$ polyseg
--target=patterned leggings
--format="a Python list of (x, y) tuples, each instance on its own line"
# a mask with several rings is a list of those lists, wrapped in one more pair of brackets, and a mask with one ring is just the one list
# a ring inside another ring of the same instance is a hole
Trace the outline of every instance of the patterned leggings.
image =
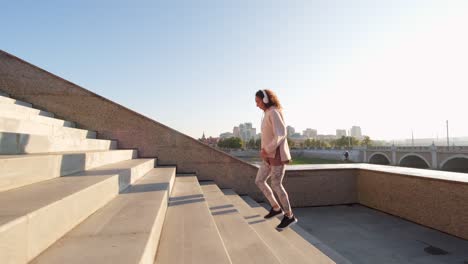
[[(279, 205), (275, 198), (273, 191), (276, 193), (281, 203), (281, 205), (285, 213), (290, 214), (291, 210), (288, 195), (282, 184), (282, 181), (285, 174), (285, 165), (277, 166), (272, 166), (263, 161), (260, 167), (257, 174), (255, 182), (265, 196), (268, 200), (271, 206)], [(266, 182), (271, 176), (271, 189)]]

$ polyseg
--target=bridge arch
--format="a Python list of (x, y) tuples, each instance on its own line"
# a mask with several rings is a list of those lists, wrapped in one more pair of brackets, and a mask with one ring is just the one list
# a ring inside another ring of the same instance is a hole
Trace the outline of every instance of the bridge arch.
[(450, 157), (441, 162), (439, 167), (440, 169), (445, 171), (460, 172), (468, 173), (468, 155), (464, 154), (458, 154)]
[(382, 152), (375, 152), (369, 157), (368, 162), (372, 164), (389, 165), (391, 164), (391, 160), (388, 156), (388, 155)]
[(416, 153), (408, 153), (401, 157), (398, 163), (399, 166), (415, 168), (418, 168), (427, 169), (431, 167), (429, 162), (427, 162), (425, 158), (422, 156)]

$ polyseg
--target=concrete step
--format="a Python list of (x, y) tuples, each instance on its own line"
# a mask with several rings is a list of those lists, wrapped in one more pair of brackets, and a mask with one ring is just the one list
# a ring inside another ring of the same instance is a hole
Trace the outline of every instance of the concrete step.
[(242, 217), (239, 212), (232, 203), (228, 200), (215, 183), (211, 182), (201, 182), (201, 186), (203, 193), (216, 224), (232, 263), (259, 264), (281, 263), (275, 254)]
[(14, 104), (18, 105), (32, 108), (32, 104), (28, 103), (18, 100), (8, 97), (4, 96), (3, 97), (0, 93), (0, 104)]
[(0, 91), (0, 96), (6, 97), (10, 97), (7, 93)]
[(11, 110), (6, 110), (4, 111), (0, 111), (0, 118), (8, 118), (21, 120), (28, 121), (28, 120), (33, 121), (40, 123), (58, 126), (71, 127), (73, 128), (76, 127), (75, 123), (73, 122), (63, 120), (45, 116), (30, 113), (26, 113), (18, 112)]
[(321, 263), (335, 263), (310, 244), (297, 248), (289, 241), (290, 237), (298, 235), (293, 232), (295, 231), (289, 229), (279, 232), (275, 228), (279, 221), (266, 220), (262, 217), (268, 213), (267, 212), (260, 214), (259, 210), (255, 210), (248, 205), (244, 200), (233, 191), (229, 189), (222, 190), (226, 197), (234, 206), (257, 234), (261, 237), (282, 263), (308, 264)]
[(96, 132), (87, 130), (67, 127), (55, 125), (50, 124), (46, 122), (40, 122), (36, 120), (23, 120), (12, 118), (0, 117), (0, 132), (19, 133), (25, 134), (44, 135), (48, 135), (54, 137), (71, 138), (89, 138), (91, 139), (96, 138)]
[(223, 244), (222, 240), (206, 203), (196, 176), (185, 175), (176, 177), (175, 185), (170, 198), (159, 246), (154, 263), (161, 264), (181, 264), (185, 263), (198, 264), (226, 264), (231, 263)]
[(108, 150), (117, 148), (117, 141), (96, 139), (65, 138), (57, 138), (44, 135), (35, 135), (15, 133), (0, 132), (0, 155), (14, 155), (21, 154), (44, 153), (75, 151), (91, 151)]
[(34, 258), (82, 221), (113, 199), (116, 195), (153, 168), (154, 168), (154, 159), (139, 159), (135, 160), (125, 161), (78, 173), (71, 176), (61, 177), (0, 193), (0, 257), (2, 264), (16, 263), (26, 263)]
[(0, 191), (8, 190), (20, 187), (37, 182), (55, 178), (66, 175), (126, 160), (135, 159), (137, 156), (137, 150), (109, 150), (107, 151), (71, 152), (48, 154), (7, 155), (0, 156)]
[(153, 263), (161, 232), (167, 208), (168, 200), (175, 178), (175, 168), (154, 168), (140, 180), (131, 186), (127, 190), (120, 194), (105, 206), (89, 217), (45, 251), (30, 263), (66, 264), (80, 264), (84, 263), (93, 264), (110, 263), (117, 264), (140, 263)]
[[(281, 232), (282, 235), (296, 248), (301, 251), (306, 258), (317, 260), (315, 263), (326, 263), (347, 264), (351, 264), (351, 262), (316, 238), (302, 228), (300, 226), (300, 218), (299, 223)], [(242, 196), (241, 198), (249, 205), (254, 212), (262, 217), (267, 214), (269, 206), (265, 204), (259, 204), (248, 196)], [(267, 221), (272, 227), (276, 227), (280, 222), (282, 215)]]
[(4, 104), (6, 103), (1, 103), (0, 106), (0, 112), (14, 112), (18, 114), (31, 115), (37, 115), (49, 117), (53, 118), (54, 114), (49, 112), (29, 107), (30, 106), (26, 106), (15, 104), (10, 103)]

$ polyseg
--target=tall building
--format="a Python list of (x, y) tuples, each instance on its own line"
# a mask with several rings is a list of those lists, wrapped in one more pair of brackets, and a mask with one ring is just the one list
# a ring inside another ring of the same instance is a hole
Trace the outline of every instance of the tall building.
[(303, 131), (303, 136), (307, 138), (316, 138), (317, 136), (317, 130), (315, 129), (307, 128), (307, 129)]
[(336, 139), (336, 135), (326, 134), (328, 135), (318, 135), (317, 138), (319, 140), (332, 140)]
[(337, 138), (340, 138), (344, 136), (345, 138), (347, 135), (346, 130), (344, 129), (336, 129), (336, 134)]
[(291, 126), (287, 126), (287, 135), (289, 136), (293, 136), (291, 135), (295, 134), (295, 129)]
[(240, 138), (240, 128), (236, 126), (233, 128), (233, 133), (234, 137), (236, 137)]
[(257, 137), (256, 128), (254, 128), (252, 127), (252, 123), (242, 123), (244, 124), (240, 124), (237, 128), (237, 126), (233, 128), (233, 136), (241, 138), (244, 141), (249, 141), (250, 139), (254, 139)]
[(359, 139), (362, 138), (361, 128), (358, 126), (352, 126), (350, 134), (351, 136)]

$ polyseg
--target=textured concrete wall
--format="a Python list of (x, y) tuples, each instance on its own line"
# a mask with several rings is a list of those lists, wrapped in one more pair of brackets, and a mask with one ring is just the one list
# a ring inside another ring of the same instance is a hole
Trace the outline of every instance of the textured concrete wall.
[(449, 181), (420, 177), (365, 170), (360, 170), (358, 174), (357, 189), (359, 203), (412, 221), (468, 240), (468, 183), (453, 181)]
[(331, 205), (348, 204), (357, 203), (357, 190), (356, 186), (357, 180), (357, 170), (349, 169), (339, 169), (335, 170), (288, 170), (285, 176), (284, 185), (289, 194), (290, 202), (293, 207), (322, 206)]
[[(335, 149), (327, 150), (323, 150), (306, 149), (302, 150), (292, 150), (292, 155), (297, 156), (302, 156), (312, 158), (317, 158), (335, 160), (344, 160), (344, 156), (343, 155), (346, 150), (333, 150)], [(365, 162), (363, 156), (363, 151), (359, 150), (350, 150), (349, 153), (349, 159), (354, 162)]]
[[(283, 185), (288, 193), (291, 205), (293, 207), (323, 206), (348, 204), (357, 203), (357, 170), (350, 169), (348, 170), (339, 169), (333, 170), (328, 169), (324, 170), (319, 169), (301, 170), (288, 169), (283, 181)], [(258, 201), (268, 202), (258, 189), (255, 193), (248, 194), (253, 198)]]
[(75, 122), (82, 128), (98, 131), (98, 139), (118, 139), (118, 147), (125, 149), (129, 148), (138, 149), (140, 157), (158, 157), (158, 165), (177, 165), (177, 173), (196, 173), (201, 180), (214, 180), (222, 187), (229, 187), (246, 194), (257, 191), (254, 182), (257, 168), (249, 164), (210, 147), (192, 138), (144, 116), (89, 91), (11, 55), (0, 50), (0, 90), (9, 94), (14, 98), (32, 103), (37, 108), (45, 109), (64, 119)]

